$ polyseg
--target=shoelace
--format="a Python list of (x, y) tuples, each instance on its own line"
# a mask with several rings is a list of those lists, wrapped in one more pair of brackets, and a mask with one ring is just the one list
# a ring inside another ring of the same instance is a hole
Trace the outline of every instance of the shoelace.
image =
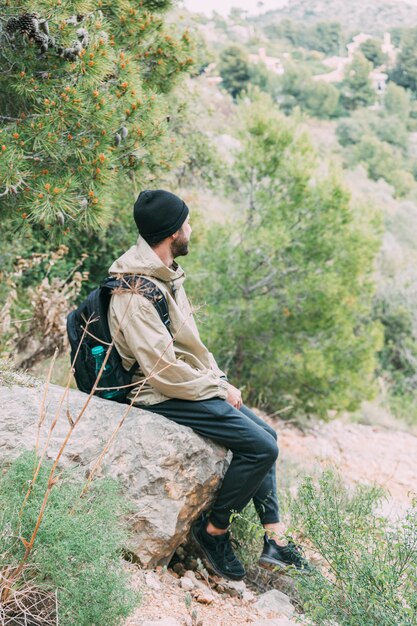
[(305, 554), (303, 548), (292, 541), (289, 541), (287, 545), (282, 547), (282, 552), (286, 554), (293, 560), (301, 565), (305, 564), (306, 562)]
[(233, 550), (239, 548), (239, 543), (233, 538), (229, 534), (225, 534), (223, 539), (222, 537), (222, 541), (218, 541), (216, 544), (216, 551), (223, 556), (224, 560), (230, 563), (238, 559), (237, 558)]

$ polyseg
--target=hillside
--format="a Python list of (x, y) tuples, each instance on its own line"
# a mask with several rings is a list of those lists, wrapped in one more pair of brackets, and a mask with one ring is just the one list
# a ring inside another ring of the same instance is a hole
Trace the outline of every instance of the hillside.
[(278, 22), (284, 19), (288, 19), (306, 24), (312, 24), (318, 21), (336, 21), (341, 23), (347, 33), (365, 31), (375, 35), (381, 35), (385, 31), (397, 27), (407, 27), (417, 22), (417, 7), (402, 1), (379, 2), (378, 0), (369, 0), (365, 3), (360, 0), (352, 0), (348, 3), (341, 0), (294, 0), (278, 10), (270, 11), (251, 20), (262, 27), (271, 26), (274, 22)]

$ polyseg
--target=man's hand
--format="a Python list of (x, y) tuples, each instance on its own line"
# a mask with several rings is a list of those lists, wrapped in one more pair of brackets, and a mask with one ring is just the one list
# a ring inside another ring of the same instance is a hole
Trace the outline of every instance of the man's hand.
[(226, 401), (230, 404), (237, 409), (240, 409), (243, 403), (241, 394), (240, 390), (235, 387), (229, 383), (228, 386), (228, 391)]

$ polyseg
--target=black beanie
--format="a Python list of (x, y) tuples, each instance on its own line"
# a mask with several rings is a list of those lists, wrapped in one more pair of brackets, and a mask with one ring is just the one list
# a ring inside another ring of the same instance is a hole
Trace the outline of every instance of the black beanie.
[(140, 234), (149, 244), (156, 244), (172, 234), (179, 230), (189, 214), (189, 210), (186, 204), (179, 197), (174, 194), (164, 190), (144, 190), (139, 195), (134, 205), (134, 218)]

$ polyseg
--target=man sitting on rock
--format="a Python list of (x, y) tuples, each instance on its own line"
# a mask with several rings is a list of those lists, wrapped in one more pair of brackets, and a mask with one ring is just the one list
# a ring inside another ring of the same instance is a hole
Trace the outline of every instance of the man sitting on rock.
[(139, 231), (138, 242), (110, 266), (110, 274), (134, 274), (146, 277), (156, 284), (165, 296), (168, 304), (171, 336), (150, 300), (138, 293), (130, 297), (112, 297), (109, 310), (109, 325), (124, 366), (128, 370), (137, 362), (139, 367), (132, 380), (139, 384), (130, 397), (136, 396), (135, 404), (188, 427), (232, 451), (233, 456), (210, 512), (193, 525), (192, 536), (203, 556), (207, 566), (218, 575), (234, 580), (243, 579), (245, 569), (232, 550), (228, 529), (232, 513), (241, 511), (252, 498), (265, 532), (264, 547), (259, 564), (268, 567), (295, 567), (303, 570), (307, 565), (296, 544), (284, 540), (284, 528), (279, 518), (276, 484), (277, 437), (275, 431), (242, 403), (241, 392), (227, 381), (225, 374), (219, 369), (213, 356), (201, 341), (183, 285), (185, 275), (175, 259), (187, 254), (191, 233), (189, 209), (178, 196), (163, 190), (148, 190), (141, 192), (134, 206), (134, 218)]

